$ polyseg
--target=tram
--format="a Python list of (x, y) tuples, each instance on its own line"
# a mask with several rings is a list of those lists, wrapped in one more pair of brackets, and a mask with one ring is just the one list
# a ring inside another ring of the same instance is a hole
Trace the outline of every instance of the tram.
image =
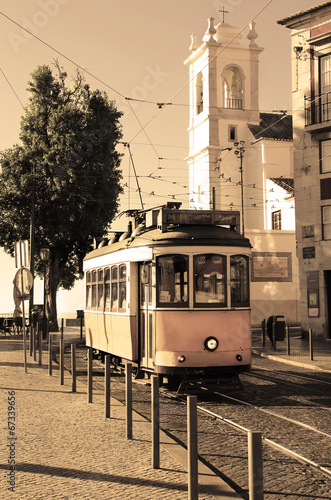
[(85, 278), (85, 316), (86, 344), (98, 353), (111, 355), (112, 363), (121, 367), (127, 362), (132, 363), (136, 374), (154, 373), (170, 382), (199, 378), (215, 380), (224, 375), (235, 375), (251, 368), (251, 337), (249, 275), (249, 264), (251, 249), (250, 241), (239, 233), (240, 213), (233, 211), (182, 210), (179, 203), (169, 203), (146, 211), (140, 210), (131, 213), (132, 220), (128, 231), (109, 240), (104, 240), (85, 257), (83, 265)]

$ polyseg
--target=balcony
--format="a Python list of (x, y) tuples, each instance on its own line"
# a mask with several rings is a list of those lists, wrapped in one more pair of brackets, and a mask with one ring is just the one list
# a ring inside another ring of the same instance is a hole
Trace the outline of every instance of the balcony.
[(328, 93), (321, 96), (317, 96), (313, 101), (309, 101), (305, 97), (305, 127), (311, 127), (312, 130), (323, 128), (330, 127), (331, 123), (331, 94)]
[(242, 108), (242, 99), (230, 98), (226, 98), (225, 101), (225, 108), (228, 109), (236, 109), (241, 110)]

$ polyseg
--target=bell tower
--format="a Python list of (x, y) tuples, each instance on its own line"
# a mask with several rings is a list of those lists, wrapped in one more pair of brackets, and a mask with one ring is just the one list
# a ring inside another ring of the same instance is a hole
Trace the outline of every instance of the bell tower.
[[(241, 44), (242, 34), (239, 29), (223, 22), (214, 27), (214, 20), (211, 16), (208, 20), (208, 26), (201, 45), (197, 44), (196, 34), (191, 35), (190, 55), (184, 63), (189, 69), (190, 116), (189, 121), (189, 154), (188, 158), (190, 185), (190, 207), (198, 209), (228, 209), (232, 198), (234, 209), (240, 209), (240, 172), (238, 158), (230, 150), (235, 149), (237, 142), (245, 141), (251, 136), (247, 124), (258, 124), (260, 120), (258, 92), (258, 70), (259, 54), (264, 50), (256, 44), (257, 34), (255, 30), (255, 23), (251, 23), (248, 35), (249, 44)], [(226, 190), (222, 188), (226, 183)]]

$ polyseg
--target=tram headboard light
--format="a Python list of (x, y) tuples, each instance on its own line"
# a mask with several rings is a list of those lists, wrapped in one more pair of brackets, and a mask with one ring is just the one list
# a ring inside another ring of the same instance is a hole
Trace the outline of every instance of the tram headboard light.
[(218, 340), (214, 337), (208, 337), (204, 342), (204, 346), (206, 350), (211, 351), (211, 352), (216, 350), (218, 346)]

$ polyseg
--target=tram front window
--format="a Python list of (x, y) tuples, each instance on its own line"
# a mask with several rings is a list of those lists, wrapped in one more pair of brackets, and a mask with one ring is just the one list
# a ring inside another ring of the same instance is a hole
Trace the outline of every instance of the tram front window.
[(167, 306), (171, 305), (176, 306), (188, 306), (188, 257), (180, 255), (165, 255), (157, 258), (157, 294), (158, 304), (161, 306)]
[(203, 306), (214, 307), (226, 306), (226, 259), (224, 256), (213, 254), (194, 255), (194, 291), (195, 305), (199, 307)]
[(230, 259), (230, 264), (231, 272), (230, 270), (231, 280), (231, 307), (249, 307), (249, 264), (248, 257), (241, 255), (233, 255)]

